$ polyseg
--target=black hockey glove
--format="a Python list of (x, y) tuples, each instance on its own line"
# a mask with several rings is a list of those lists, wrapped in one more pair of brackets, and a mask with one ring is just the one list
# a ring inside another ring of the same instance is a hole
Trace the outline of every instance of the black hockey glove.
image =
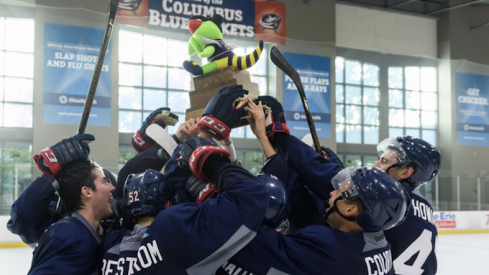
[(201, 120), (198, 124), (199, 131), (212, 136), (215, 140), (223, 140), (229, 136), (232, 128), (237, 126), (241, 123), (241, 118), (246, 112), (248, 108), (248, 102), (245, 97), (249, 92), (243, 89), (242, 85), (233, 85), (224, 88), (219, 91), (219, 93), (212, 98), (207, 105), (203, 113)]
[(176, 114), (172, 113), (170, 108), (163, 107), (154, 111), (146, 118), (141, 127), (134, 135), (131, 140), (131, 144), (134, 149), (138, 152), (143, 151), (151, 147), (155, 144), (155, 141), (146, 134), (146, 129), (149, 125), (154, 123), (159, 125), (165, 129), (167, 125), (173, 126), (177, 123), (179, 118)]
[(274, 133), (279, 132), (283, 133), (290, 134), (288, 127), (286, 124), (285, 115), (281, 103), (275, 98), (271, 96), (259, 96), (257, 101), (262, 103), (266, 116), (265, 121), (267, 136), (270, 138)]
[(90, 149), (88, 143), (96, 139), (92, 134), (77, 134), (77, 135), (61, 141), (50, 147), (48, 147), (40, 151), (39, 155), (34, 155), (33, 158), (41, 172), (49, 176), (55, 177), (62, 169), (64, 167), (73, 162), (81, 160), (87, 159), (90, 152)]
[(182, 167), (186, 167), (198, 178), (206, 182), (210, 182), (209, 178), (203, 173), (203, 167), (207, 160), (210, 160), (211, 164), (213, 158), (220, 158), (230, 162), (230, 153), (223, 149), (218, 147), (216, 143), (212, 140), (198, 137), (193, 137), (185, 140), (181, 145), (180, 152), (182, 158), (181, 163)]

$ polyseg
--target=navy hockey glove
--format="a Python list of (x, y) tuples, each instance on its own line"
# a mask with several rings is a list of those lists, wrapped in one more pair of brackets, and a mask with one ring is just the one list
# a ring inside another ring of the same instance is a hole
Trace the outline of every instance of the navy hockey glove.
[(245, 97), (249, 92), (243, 89), (242, 85), (232, 85), (222, 89), (208, 103), (203, 113), (201, 120), (198, 124), (198, 130), (206, 134), (210, 135), (215, 139), (220, 141), (230, 136), (231, 128), (238, 126), (241, 122), (241, 118), (246, 112), (248, 108), (248, 102)]
[(167, 125), (173, 126), (177, 123), (179, 118), (176, 114), (172, 113), (170, 108), (163, 107), (154, 111), (146, 118), (141, 127), (134, 135), (131, 140), (131, 144), (134, 149), (138, 152), (143, 151), (151, 147), (155, 144), (155, 141), (146, 134), (146, 128), (151, 124), (157, 124), (165, 129)]
[(340, 158), (336, 155), (336, 153), (329, 148), (327, 147), (321, 146), (322, 151), (326, 159), (327, 159), (337, 164), (343, 169), (346, 167), (344, 165)]
[(207, 159), (220, 158), (230, 162), (230, 153), (223, 149), (218, 147), (216, 143), (212, 140), (198, 137), (193, 137), (186, 140), (181, 144), (181, 148), (180, 150), (182, 158), (181, 163), (182, 167), (187, 167), (197, 178), (202, 180), (206, 182), (210, 181), (208, 177), (203, 173), (203, 167)]
[(201, 203), (207, 199), (213, 197), (218, 193), (218, 189), (217, 188), (214, 184), (210, 183), (208, 183), (200, 179), (193, 175), (188, 180), (186, 184), (186, 187), (188, 191), (196, 203)]
[(281, 103), (275, 98), (271, 96), (259, 96), (257, 101), (262, 103), (265, 113), (267, 116), (265, 121), (266, 127), (267, 136), (270, 138), (273, 134), (278, 132), (283, 133), (290, 134), (288, 127), (286, 124), (285, 115)]
[(65, 166), (75, 161), (87, 159), (90, 152), (90, 149), (88, 143), (96, 139), (92, 134), (77, 134), (77, 135), (61, 141), (50, 147), (48, 147), (40, 151), (39, 155), (32, 156), (41, 172), (49, 176), (55, 177)]

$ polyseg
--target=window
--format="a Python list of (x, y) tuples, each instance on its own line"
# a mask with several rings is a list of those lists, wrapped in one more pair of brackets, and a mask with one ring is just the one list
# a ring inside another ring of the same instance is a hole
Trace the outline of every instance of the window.
[(31, 156), (31, 144), (0, 142), (0, 215), (8, 215), (10, 212), (11, 205), (20, 194), (28, 185), (31, 181), (32, 177), (31, 173), (32, 169), (31, 165), (32, 161)]
[(437, 69), (434, 67), (420, 67), (408, 66), (406, 67), (389, 67), (388, 72), (388, 76), (389, 98), (388, 102), (389, 110), (389, 136), (393, 137), (404, 135), (409, 135), (422, 138), (436, 147), (437, 110), (438, 112), (437, 97)]
[(379, 84), (379, 67), (373, 64), (365, 63), (355, 60), (351, 60), (341, 57), (337, 57), (335, 61), (336, 75), (336, 139), (338, 143), (371, 144), (377, 144), (379, 141), (379, 103), (380, 99)]
[(10, 18), (0, 17), (0, 127), (18, 127), (31, 128), (33, 116), (33, 88), (34, 66), (34, 20), (30, 19)]
[[(178, 114), (181, 120), (185, 118), (185, 111), (190, 105), (188, 93), (191, 89), (191, 75), (182, 68), (183, 61), (189, 58), (187, 52), (187, 42), (168, 39), (161, 37), (121, 30), (119, 37), (119, 132), (136, 132), (140, 127), (143, 121), (151, 112), (160, 107), (170, 107), (173, 113)], [(175, 127), (168, 127), (167, 130), (172, 133)]]

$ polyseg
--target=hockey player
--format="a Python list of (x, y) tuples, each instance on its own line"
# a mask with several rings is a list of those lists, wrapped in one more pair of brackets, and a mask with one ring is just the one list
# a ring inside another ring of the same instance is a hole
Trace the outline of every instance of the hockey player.
[(91, 274), (96, 271), (97, 257), (100, 251), (100, 245), (101, 239), (97, 232), (101, 220), (112, 215), (113, 211), (110, 203), (113, 199), (112, 192), (115, 188), (109, 184), (100, 166), (88, 159), (89, 148), (86, 143), (94, 140), (94, 136), (87, 134), (79, 134), (71, 138), (66, 139), (48, 148), (41, 150), (40, 154), (35, 156), (36, 163), (44, 175), (36, 179), (32, 184), (36, 184), (40, 181), (55, 182), (54, 177), (59, 183), (59, 194), (64, 204), (72, 214), (50, 226), (42, 236), (34, 252), (31, 267), (29, 274)]
[(388, 138), (378, 144), (377, 148), (380, 159), (374, 166), (384, 170), (395, 179), (401, 182), (403, 187), (411, 196), (411, 207), (405, 222), (385, 232), (387, 240), (392, 246), (392, 254), (396, 274), (416, 275), (423, 274), (436, 274), (437, 268), (437, 262), (435, 252), (435, 246), (437, 235), (437, 230), (433, 218), (433, 211), (431, 205), (418, 191), (419, 187), (435, 178), (439, 174), (441, 156), (436, 148), (424, 140), (408, 136), (393, 138)]
[[(152, 170), (147, 170), (146, 172), (135, 175), (130, 175), (126, 183), (124, 190), (124, 200), (127, 209), (128, 217), (135, 220), (136, 224), (133, 231), (127, 230), (115, 231), (108, 235), (103, 241), (103, 245), (104, 257), (102, 265), (102, 274), (128, 274), (137, 273), (141, 268), (136, 263), (140, 242), (160, 211), (177, 204), (175, 189), (169, 186), (174, 184), (171, 179), (156, 171)], [(282, 222), (288, 213), (288, 207), (286, 201), (285, 190), (282, 183), (271, 175), (262, 174), (257, 176), (265, 185), (270, 196), (267, 209), (265, 216), (264, 224), (273, 228), (279, 227)]]
[[(44, 175), (35, 180), (36, 184), (30, 184), (13, 204), (11, 210), (11, 217), (7, 224), (8, 230), (15, 234), (19, 235), (23, 241), (31, 247), (35, 247), (45, 230), (52, 224), (63, 218), (59, 213), (64, 215), (69, 214), (65, 208), (60, 213), (57, 209), (58, 197), (56, 193), (59, 187), (59, 184), (54, 177)], [(155, 169), (161, 169), (168, 159), (168, 155), (160, 146), (156, 145), (151, 139), (147, 138), (145, 130), (149, 124), (156, 123), (164, 128), (168, 125), (174, 125), (178, 118), (175, 114), (171, 113), (169, 108), (163, 107), (154, 111), (148, 116), (138, 132), (132, 137), (140, 143), (131, 142), (139, 153), (125, 164), (119, 173), (122, 177), (122, 184), (117, 182), (118, 177), (106, 169), (103, 169), (104, 174), (110, 183), (118, 188), (114, 192), (114, 198), (121, 198), (124, 179), (131, 173), (138, 173), (150, 168)], [(102, 237), (114, 229), (120, 229), (119, 218), (123, 214), (124, 209), (117, 206), (117, 199), (111, 202), (114, 211), (114, 215), (102, 221), (101, 228), (97, 231)], [(189, 130), (194, 125), (198, 122), (194, 120), (183, 123), (179, 128), (174, 136), (178, 142), (188, 137), (187, 133), (193, 135), (194, 132)], [(115, 194), (120, 188), (120, 195)], [(138, 145), (142, 143), (144, 148)]]
[[(128, 210), (137, 215), (143, 199), (148, 199), (150, 193), (162, 195), (162, 197), (153, 196), (152, 199), (159, 200), (158, 205), (163, 205), (167, 208), (159, 213), (147, 228), (143, 238), (126, 238), (120, 246), (120, 258), (116, 261), (107, 257), (103, 266), (105, 274), (177, 274), (212, 274), (221, 265), (254, 237), (264, 218), (268, 203), (268, 194), (266, 186), (258, 179), (242, 168), (230, 163), (227, 151), (217, 147), (213, 141), (205, 138), (194, 137), (183, 142), (181, 146), (182, 158), (182, 165), (189, 168), (193, 174), (203, 181), (213, 181), (219, 193), (216, 198), (202, 203), (185, 203), (170, 207), (175, 190), (170, 178), (156, 172), (152, 171), (140, 178), (136, 177), (128, 180), (125, 197), (128, 204)], [(136, 244), (140, 239), (141, 243), (135, 258), (124, 256), (122, 249)], [(146, 192), (141, 193), (147, 186), (144, 182), (145, 177), (149, 182), (151, 177), (160, 183), (148, 188)], [(136, 226), (134, 233), (142, 233), (142, 227)], [(138, 222), (146, 222), (144, 218)], [(116, 252), (111, 249), (107, 252)]]

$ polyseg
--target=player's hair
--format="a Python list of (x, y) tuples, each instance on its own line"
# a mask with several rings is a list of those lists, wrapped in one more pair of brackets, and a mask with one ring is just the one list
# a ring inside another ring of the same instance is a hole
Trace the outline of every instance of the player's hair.
[(93, 170), (100, 167), (99, 165), (91, 160), (83, 160), (72, 164), (62, 169), (57, 178), (60, 186), (58, 192), (64, 205), (72, 212), (79, 210), (83, 207), (83, 203), (81, 199), (81, 191), (83, 186), (87, 186), (96, 192), (96, 188), (94, 182), (96, 176)]
[(366, 207), (365, 205), (360, 198), (357, 198), (353, 199), (346, 199), (344, 200), (346, 204), (352, 205), (356, 205), (358, 208), (358, 215), (360, 215), (364, 213), (366, 209)]

